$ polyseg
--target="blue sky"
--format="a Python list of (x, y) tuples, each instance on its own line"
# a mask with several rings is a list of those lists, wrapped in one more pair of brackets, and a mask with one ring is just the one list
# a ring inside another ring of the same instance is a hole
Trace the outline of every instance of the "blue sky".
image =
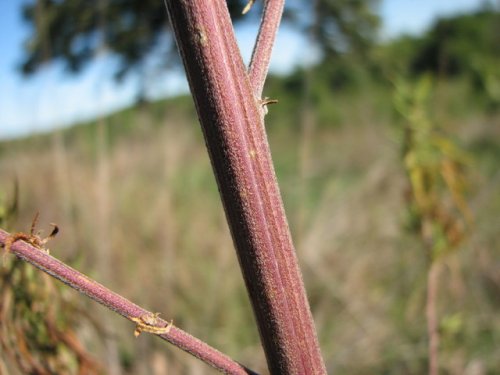
[[(100, 113), (107, 113), (133, 103), (136, 83), (133, 77), (123, 84), (117, 85), (110, 78), (112, 70), (108, 59), (102, 59), (93, 64), (80, 75), (75, 77), (68, 76), (57, 66), (46, 69), (32, 78), (23, 79), (16, 69), (22, 55), (22, 44), (29, 32), (26, 25), (21, 20), (20, 7), (24, 0), (0, 0), (0, 44), (2, 48), (0, 55), (0, 139), (18, 136), (33, 132), (45, 131), (94, 117)], [(382, 0), (380, 10), (383, 22), (382, 38), (390, 38), (402, 33), (417, 34), (426, 30), (436, 18), (456, 13), (471, 11), (479, 6), (483, 0)], [(287, 73), (297, 64), (304, 64), (312, 53), (303, 53), (307, 45), (301, 37), (284, 28), (279, 33), (273, 56), (271, 69), (276, 73)], [(152, 91), (155, 96), (163, 96), (188, 90), (185, 80), (180, 74), (169, 74), (156, 81)], [(248, 61), (256, 30), (252, 27), (244, 27), (236, 31), (244, 58)]]

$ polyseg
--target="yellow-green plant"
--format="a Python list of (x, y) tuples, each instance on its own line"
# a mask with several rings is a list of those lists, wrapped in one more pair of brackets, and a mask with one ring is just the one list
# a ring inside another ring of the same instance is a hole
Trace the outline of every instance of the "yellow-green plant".
[(465, 199), (467, 184), (466, 168), (470, 163), (468, 155), (432, 118), (430, 106), (433, 90), (433, 81), (430, 75), (424, 75), (414, 82), (400, 78), (395, 83), (394, 105), (404, 123), (404, 134), (402, 140), (402, 159), (408, 178), (409, 186), (406, 203), (409, 209), (410, 227), (421, 238), (429, 263), (427, 281), (426, 315), (429, 340), (429, 374), (434, 375), (438, 373), (439, 324), (436, 304), (439, 279), (439, 266), (444, 256), (456, 250), (465, 237), (468, 225), (472, 218)]

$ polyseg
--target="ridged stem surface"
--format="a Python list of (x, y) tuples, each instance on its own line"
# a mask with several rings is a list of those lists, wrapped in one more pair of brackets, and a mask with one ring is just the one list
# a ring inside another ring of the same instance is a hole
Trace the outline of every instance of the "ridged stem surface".
[[(66, 284), (126, 318), (134, 322), (134, 319), (152, 315), (152, 313), (146, 310), (108, 289), (99, 283), (65, 264), (43, 251), (23, 241), (16, 241), (11, 247), (10, 252)], [(255, 374), (230, 358), (205, 343), (182, 330), (172, 325), (168, 332), (158, 336), (185, 351), (193, 355), (209, 365), (227, 374), (242, 375)], [(10, 234), (0, 229), (0, 244), (5, 244)], [(155, 327), (164, 328), (170, 324), (166, 321), (158, 318), (155, 321)], [(134, 334), (132, 328), (130, 334)]]
[(170, 19), (183, 60), (207, 146), (247, 288), (252, 302), (269, 368), (271, 374), (322, 374), (326, 372), (321, 356), (312, 318), (276, 179), (261, 112), (261, 104), (254, 94), (254, 90), (240, 55), (225, 0), (166, 0)]

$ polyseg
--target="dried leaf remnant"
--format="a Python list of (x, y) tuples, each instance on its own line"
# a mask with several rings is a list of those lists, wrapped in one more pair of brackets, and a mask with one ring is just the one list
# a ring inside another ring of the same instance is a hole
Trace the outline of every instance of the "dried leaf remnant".
[(249, 0), (245, 7), (244, 8), (242, 12), (243, 16), (244, 15), (249, 12), (251, 8), (255, 2), (255, 0)]
[(168, 333), (173, 325), (173, 319), (167, 326), (163, 327), (157, 326), (160, 322), (159, 317), (160, 313), (147, 313), (137, 318), (132, 316), (130, 319), (137, 324), (134, 332), (134, 336), (137, 337), (143, 332), (146, 332), (160, 335)]
[(42, 251), (49, 253), (49, 249), (44, 246), (48, 241), (56, 236), (59, 231), (59, 227), (53, 223), (49, 224), (54, 227), (48, 237), (42, 238), (41, 235), (41, 231), (35, 232), (35, 230), (39, 217), (39, 213), (37, 212), (32, 222), (29, 234), (22, 232), (15, 233), (8, 237), (4, 245), (5, 252), (4, 257), (9, 253), (12, 246), (15, 242), (21, 240), (26, 242), (32, 245)]

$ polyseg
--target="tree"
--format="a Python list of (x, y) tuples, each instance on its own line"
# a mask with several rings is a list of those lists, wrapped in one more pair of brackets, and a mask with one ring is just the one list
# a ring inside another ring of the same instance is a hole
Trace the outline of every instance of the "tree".
[(315, 23), (311, 25), (313, 36), (327, 59), (328, 58), (342, 54), (349, 53), (364, 57), (376, 40), (378, 28), (380, 24), (380, 19), (376, 12), (376, 8), (379, 2), (378, 0), (319, 0), (310, 3), (314, 8), (314, 13)]
[[(34, 0), (22, 7), (23, 20), (31, 27), (31, 32), (25, 44), (25, 55), (21, 65), (21, 72), (26, 75), (34, 74), (41, 66), (50, 61), (62, 61), (70, 73), (77, 73), (101, 51), (106, 50), (119, 59), (119, 64), (115, 74), (116, 78), (122, 78), (132, 70), (143, 67), (150, 57), (154, 55), (161, 56), (160, 62), (171, 68), (179, 63), (164, 4), (161, 0), (99, 0), (90, 5), (86, 0)], [(326, 57), (347, 52), (362, 53), (374, 40), (379, 20), (374, 11), (377, 0), (318, 0), (314, 2), (302, 0), (294, 3), (287, 12), (286, 23), (303, 33), (314, 28), (315, 42)], [(244, 19), (253, 22), (258, 20), (259, 9), (254, 9), (243, 19), (242, 11), (248, 0), (229, 0), (228, 5), (233, 21), (238, 22)], [(258, 2), (253, 6), (257, 8), (262, 7), (262, 2)]]
[(475, 13), (456, 16), (439, 20), (426, 35), (416, 53), (411, 65), (413, 72), (417, 74), (425, 72), (430, 72), (452, 76), (473, 73), (479, 64), (486, 59), (494, 59), (498, 65), (500, 58), (500, 52), (498, 48), (500, 41), (499, 13), (490, 8), (484, 8)]
[[(36, 0), (23, 6), (22, 11), (23, 18), (31, 27), (31, 34), (25, 44), (25, 55), (21, 65), (22, 74), (29, 75), (35, 73), (41, 66), (50, 61), (62, 61), (70, 73), (77, 73), (101, 51), (108, 51), (119, 59), (119, 65), (116, 71), (116, 78), (122, 78), (133, 69), (141, 67), (152, 54), (158, 53), (164, 56), (161, 60), (165, 64), (178, 63), (177, 51), (172, 35), (164, 3), (159, 0), (102, 0), (90, 3), (85, 0)], [(244, 0), (235, 0), (230, 2), (230, 10), (236, 19), (240, 19), (241, 11), (245, 4)]]

